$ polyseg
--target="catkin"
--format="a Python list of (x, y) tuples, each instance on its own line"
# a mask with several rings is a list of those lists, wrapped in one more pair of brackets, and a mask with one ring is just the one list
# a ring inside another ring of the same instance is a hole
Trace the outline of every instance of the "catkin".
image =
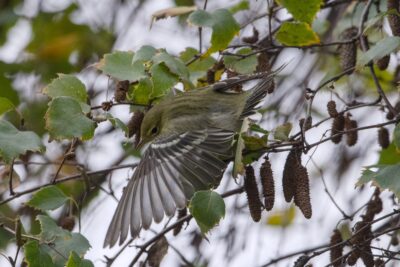
[[(185, 208), (178, 210), (177, 216), (177, 220), (179, 220), (187, 215), (187, 209)], [(176, 236), (180, 233), (183, 226), (184, 222), (179, 223), (176, 227), (175, 227), (173, 231), (173, 235)]]
[(327, 107), (328, 113), (330, 117), (334, 118), (338, 116), (338, 113), (336, 107), (336, 102), (332, 100), (327, 103)]
[(343, 241), (341, 234), (339, 230), (335, 229), (331, 237), (330, 242), (330, 257), (331, 265), (334, 267), (339, 267), (343, 265), (342, 262), (344, 260), (342, 260), (344, 245), (339, 243), (342, 243)]
[[(349, 71), (349, 74), (353, 72), (356, 64), (357, 52), (357, 47), (355, 42), (350, 42), (352, 43), (343, 44), (339, 46), (340, 63), (343, 70), (343, 71), (347, 71), (351, 69), (354, 69), (351, 71)], [(350, 40), (357, 36), (358, 32), (358, 31), (357, 27), (350, 27), (342, 32), (340, 36), (340, 40), (346, 41)]]
[(381, 260), (383, 259), (377, 258), (379, 259), (375, 259), (374, 263), (374, 267), (385, 267), (385, 261)]
[(295, 185), (296, 179), (296, 171), (299, 159), (297, 154), (299, 153), (294, 149), (292, 150), (291, 150), (286, 159), (285, 166), (284, 164), (283, 176), (282, 180), (284, 197), (287, 202), (291, 202), (294, 196), (295, 192), (296, 184)]
[(383, 57), (376, 61), (376, 63), (377, 67), (381, 70), (386, 70), (389, 64), (390, 60), (390, 55), (387, 55)]
[(269, 161), (268, 157), (265, 157), (263, 164), (261, 166), (260, 170), (260, 174), (263, 192), (265, 209), (268, 211), (272, 209), (274, 205), (275, 195), (275, 190), (273, 174), (271, 167), (270, 161)]
[(385, 149), (390, 145), (389, 132), (386, 127), (380, 127), (378, 131), (378, 141), (380, 146), (384, 149)]
[(136, 146), (139, 142), (140, 136), (140, 130), (142, 121), (144, 117), (144, 113), (141, 111), (135, 111), (127, 125), (128, 129), (128, 136), (131, 137), (134, 135), (135, 135), (135, 142)]
[[(394, 36), (400, 36), (400, 17), (396, 14), (389, 14), (388, 17), (388, 21), (391, 29)], [(399, 1), (397, 0), (387, 0), (387, 7), (388, 11), (391, 10), (397, 11), (398, 12), (400, 11), (399, 6)]]
[(345, 120), (345, 129), (349, 132), (346, 132), (347, 140), (347, 145), (351, 147), (352, 146), (353, 146), (357, 143), (358, 137), (358, 131), (348, 131), (350, 130), (358, 128), (358, 126), (357, 121), (353, 120), (352, 120), (348, 117), (346, 117)]
[(343, 135), (341, 132), (344, 130), (345, 123), (345, 119), (343, 115), (341, 114), (338, 115), (338, 116), (334, 118), (331, 129), (331, 138), (332, 142), (336, 144), (340, 143), (341, 140)]
[(128, 92), (129, 86), (130, 84), (128, 80), (124, 80), (126, 81), (118, 81), (116, 87), (114, 95), (114, 98), (116, 102), (122, 102), (126, 100), (126, 93)]
[(294, 200), (295, 205), (299, 207), (303, 214), (305, 218), (309, 219), (312, 215), (312, 210), (310, 198), (310, 193), (309, 176), (306, 167), (303, 166), (299, 163), (296, 168), (296, 176)]
[(260, 221), (261, 218), (262, 204), (260, 200), (259, 194), (256, 181), (253, 167), (251, 165), (247, 165), (245, 169), (246, 171), (244, 182), (244, 186), (248, 201), (249, 208), (252, 219), (256, 222)]

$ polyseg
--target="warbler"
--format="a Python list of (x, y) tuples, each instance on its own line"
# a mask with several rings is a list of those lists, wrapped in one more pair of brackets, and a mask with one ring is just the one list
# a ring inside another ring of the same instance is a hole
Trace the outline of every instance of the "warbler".
[[(132, 237), (137, 237), (141, 229), (148, 229), (153, 220), (158, 223), (162, 220), (165, 214), (170, 217), (174, 215), (175, 211), (186, 207), (187, 203), (196, 191), (209, 189), (218, 185), (227, 165), (227, 159), (231, 158), (234, 135), (240, 128), (244, 118), (254, 113), (257, 105), (274, 85), (273, 78), (277, 72), (270, 72), (230, 78), (207, 87), (196, 89), (170, 97), (165, 98), (148, 110), (143, 119), (140, 132), (140, 146), (148, 146), (142, 150), (142, 157), (132, 177), (125, 188), (109, 227), (104, 242), (104, 246), (114, 246), (118, 240), (120, 245), (126, 240), (129, 230)], [(231, 90), (236, 86), (253, 79), (261, 79), (251, 90), (239, 92)]]

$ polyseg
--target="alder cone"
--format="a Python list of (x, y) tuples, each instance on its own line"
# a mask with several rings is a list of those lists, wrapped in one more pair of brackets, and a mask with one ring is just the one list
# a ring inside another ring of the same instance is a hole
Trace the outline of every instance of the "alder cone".
[(336, 102), (332, 100), (327, 103), (327, 108), (329, 116), (333, 118), (337, 117), (339, 115), (336, 108)]
[(312, 210), (310, 198), (310, 193), (309, 176), (306, 167), (302, 166), (300, 163), (297, 165), (296, 172), (296, 178), (294, 200), (295, 205), (299, 207), (303, 214), (305, 218), (309, 219), (312, 215)]
[(330, 260), (333, 267), (340, 267), (344, 264), (342, 264), (343, 258), (342, 260), (343, 253), (344, 244), (339, 245), (336, 245), (343, 241), (341, 234), (339, 230), (335, 229), (333, 232), (333, 233), (330, 240)]
[(374, 267), (385, 267), (385, 261), (383, 261), (383, 260), (379, 258), (375, 260), (374, 263)]
[[(388, 17), (388, 21), (391, 29), (394, 36), (400, 36), (400, 17), (395, 14), (389, 14)], [(399, 1), (397, 0), (387, 0), (387, 7), (388, 11), (392, 9), (393, 9), (398, 12), (399, 12)]]
[(299, 125), (302, 130), (303, 130), (303, 125), (304, 127), (305, 125), (304, 129), (305, 128), (304, 130), (306, 131), (310, 129), (311, 129), (312, 125), (312, 118), (310, 115), (305, 122), (305, 119), (303, 118), (299, 120)]
[(127, 128), (128, 126), (128, 136), (131, 137), (136, 134), (139, 135), (140, 131), (141, 124), (144, 116), (144, 113), (141, 111), (135, 111), (128, 123)]
[(72, 216), (65, 216), (67, 217), (63, 217), (60, 221), (60, 226), (64, 229), (69, 230), (67, 231), (72, 231), (75, 225), (75, 218)]
[(252, 219), (256, 222), (260, 221), (261, 217), (262, 205), (259, 194), (256, 181), (253, 166), (249, 165), (245, 168), (246, 172), (244, 182), (244, 188), (247, 196), (249, 208)]
[(383, 149), (386, 149), (390, 144), (389, 133), (386, 127), (380, 127), (378, 131), (378, 141), (380, 145)]
[(282, 182), (283, 186), (283, 191), (285, 200), (289, 203), (293, 199), (295, 192), (297, 175), (296, 172), (297, 166), (299, 165), (299, 161), (298, 152), (294, 149), (289, 152), (289, 153), (286, 159), (285, 165), (284, 166)]
[[(187, 215), (187, 209), (185, 208), (178, 210), (177, 216), (177, 220), (179, 220)], [(176, 227), (175, 227), (173, 231), (173, 235), (176, 236), (181, 232), (184, 222), (179, 223)]]
[(368, 246), (363, 246), (361, 247), (361, 251), (360, 258), (361, 258), (363, 262), (366, 267), (374, 267), (374, 260), (371, 248), (368, 244)]
[(343, 135), (341, 132), (344, 130), (345, 122), (345, 117), (341, 114), (338, 115), (338, 116), (334, 118), (332, 125), (331, 132), (331, 141), (336, 144), (340, 143), (341, 140)]
[(129, 86), (130, 84), (128, 80), (124, 80), (126, 81), (119, 81), (116, 86), (116, 91), (115, 89), (114, 97), (115, 101), (120, 102), (122, 102), (126, 100), (126, 93), (128, 92)]
[[(357, 143), (358, 137), (358, 131), (351, 131), (346, 133), (347, 139), (347, 145), (351, 147), (352, 146), (353, 146)], [(350, 130), (358, 128), (358, 124), (357, 121), (353, 120), (352, 120), (348, 117), (346, 117), (345, 122), (345, 128), (346, 130)]]
[(268, 157), (266, 157), (260, 169), (260, 173), (262, 186), (264, 199), (264, 205), (266, 210), (268, 211), (272, 209), (274, 205), (275, 195), (275, 190), (273, 174), (271, 167), (270, 161), (269, 161)]
[[(343, 71), (346, 71), (355, 67), (356, 63), (357, 53), (357, 47), (355, 42), (351, 42), (353, 43), (344, 44), (340, 45), (339, 50), (340, 60), (340, 64), (342, 68)], [(351, 27), (345, 30), (344, 30), (340, 36), (341, 40), (345, 41), (350, 40), (358, 35), (358, 31), (357, 27)], [(349, 74), (353, 72), (355, 70), (353, 69)]]
[(360, 257), (360, 250), (357, 248), (355, 248), (350, 254), (348, 258), (347, 259), (347, 264), (350, 266), (354, 266), (357, 262)]
[(381, 70), (386, 70), (389, 64), (390, 60), (390, 55), (387, 55), (383, 57), (376, 61), (376, 63), (377, 67)]

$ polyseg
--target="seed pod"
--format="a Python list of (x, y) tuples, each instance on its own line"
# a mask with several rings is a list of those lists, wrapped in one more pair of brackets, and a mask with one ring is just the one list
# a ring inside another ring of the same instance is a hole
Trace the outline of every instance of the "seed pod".
[[(395, 36), (400, 36), (400, 17), (396, 14), (389, 14), (388, 17), (389, 24), (392, 31), (392, 34)], [(387, 0), (387, 9), (388, 11), (393, 10), (399, 12), (399, 1), (397, 0)]]
[(361, 251), (360, 258), (361, 258), (363, 262), (366, 267), (374, 267), (374, 260), (372, 252), (370, 245), (366, 245), (361, 247)]
[[(351, 131), (347, 132), (346, 134), (347, 138), (347, 145), (351, 147), (352, 146), (353, 146), (357, 143), (358, 137), (358, 131)], [(357, 121), (349, 119), (351, 118), (347, 116), (345, 119), (345, 128), (347, 131), (349, 130), (356, 129), (358, 126)]]
[(126, 93), (128, 92), (129, 86), (130, 84), (128, 80), (124, 80), (126, 81), (120, 81), (117, 83), (115, 91), (114, 96), (115, 101), (120, 102), (122, 102), (126, 100)]
[(252, 44), (256, 43), (259, 39), (259, 34), (258, 30), (254, 27), (253, 28), (253, 35), (248, 37), (243, 37), (242, 40), (244, 43)]
[(302, 166), (300, 163), (297, 165), (296, 172), (296, 185), (294, 197), (294, 201), (295, 205), (299, 207), (303, 214), (305, 218), (309, 219), (312, 215), (312, 210), (310, 198), (310, 191), (309, 178), (308, 173), (306, 167)]
[(293, 148), (288, 155), (284, 166), (282, 182), (283, 186), (283, 191), (285, 199), (289, 204), (293, 198), (295, 193), (296, 183), (295, 185), (296, 179), (296, 173), (297, 165), (299, 165), (298, 160), (299, 162), (298, 152), (294, 149)]
[(343, 266), (343, 258), (342, 260), (344, 244), (338, 245), (336, 245), (343, 241), (341, 234), (339, 230), (335, 229), (331, 237), (330, 242), (330, 257), (331, 265), (334, 267), (339, 267)]
[(328, 113), (330, 117), (334, 118), (338, 116), (338, 113), (336, 107), (336, 102), (332, 100), (327, 103), (327, 107)]
[(379, 258), (375, 260), (374, 263), (374, 267), (385, 267), (385, 261), (383, 261), (383, 260)]
[(139, 136), (141, 124), (144, 116), (144, 114), (142, 111), (136, 110), (138, 111), (135, 111), (128, 123), (127, 128), (128, 126), (128, 137), (131, 137), (136, 134), (137, 135)]
[(208, 84), (212, 84), (215, 83), (215, 70), (211, 69), (210, 68), (207, 72), (207, 82)]
[(383, 149), (386, 149), (390, 144), (389, 133), (386, 127), (380, 127), (378, 131), (378, 141), (380, 145)]
[(147, 261), (149, 266), (154, 267), (159, 267), (161, 262), (165, 256), (167, 254), (169, 245), (167, 239), (163, 236), (160, 238), (149, 248)]
[[(183, 209), (178, 210), (177, 216), (177, 220), (179, 220), (187, 215), (187, 208), (183, 208)], [(174, 229), (173, 232), (174, 237), (175, 236), (177, 236), (180, 232), (183, 226), (184, 222), (179, 223)]]
[(275, 195), (274, 180), (270, 162), (267, 156), (266, 158), (265, 156), (263, 164), (261, 165), (260, 172), (262, 186), (264, 199), (264, 205), (266, 210), (268, 211), (272, 209), (274, 205)]
[(271, 70), (271, 66), (270, 61), (269, 63), (270, 58), (269, 54), (266, 52), (261, 52), (258, 56), (258, 64), (256, 70), (258, 72), (270, 72)]
[(336, 144), (340, 143), (343, 134), (341, 133), (344, 129), (345, 121), (344, 115), (340, 114), (338, 116), (334, 118), (332, 125), (331, 132), (331, 138), (332, 142)]
[(64, 229), (69, 230), (67, 231), (72, 231), (75, 225), (75, 218), (72, 216), (66, 216), (62, 218), (61, 218), (60, 222), (60, 226)]
[(260, 200), (259, 194), (256, 181), (253, 167), (251, 165), (247, 165), (245, 169), (246, 173), (244, 183), (245, 193), (246, 191), (248, 202), (249, 208), (252, 219), (256, 222), (260, 221), (261, 218), (262, 204)]
[(310, 128), (311, 130), (312, 124), (312, 118), (311, 116), (307, 117), (306, 123), (304, 118), (303, 118), (299, 120), (299, 125), (302, 130), (303, 130), (303, 126), (305, 126), (305, 131), (309, 130)]
[[(356, 63), (357, 51), (356, 41), (349, 43), (340, 45), (339, 47), (340, 63), (343, 71), (346, 71), (355, 67)], [(346, 41), (351, 40), (351, 39), (356, 37), (358, 33), (358, 31), (357, 27), (351, 27), (345, 30), (344, 30), (340, 36), (340, 40)], [(348, 73), (349, 74), (351, 74), (354, 70), (354, 69)]]
[(389, 64), (390, 60), (390, 55), (390, 54), (383, 57), (376, 61), (376, 63), (377, 67), (381, 70), (386, 70)]
[(347, 264), (350, 266), (354, 266), (359, 258), (360, 256), (360, 250), (357, 248), (355, 248), (350, 254), (348, 258), (347, 259)]

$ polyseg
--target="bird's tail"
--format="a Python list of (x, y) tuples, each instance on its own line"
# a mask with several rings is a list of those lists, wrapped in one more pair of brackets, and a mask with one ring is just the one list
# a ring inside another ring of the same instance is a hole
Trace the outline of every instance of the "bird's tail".
[(265, 76), (261, 77), (261, 81), (251, 89), (251, 92), (247, 99), (242, 113), (241, 116), (243, 118), (251, 115), (254, 114), (256, 107), (261, 101), (265, 96), (268, 93), (273, 91), (275, 86), (274, 79), (274, 77), (287, 65), (283, 65), (276, 70), (264, 75)]

